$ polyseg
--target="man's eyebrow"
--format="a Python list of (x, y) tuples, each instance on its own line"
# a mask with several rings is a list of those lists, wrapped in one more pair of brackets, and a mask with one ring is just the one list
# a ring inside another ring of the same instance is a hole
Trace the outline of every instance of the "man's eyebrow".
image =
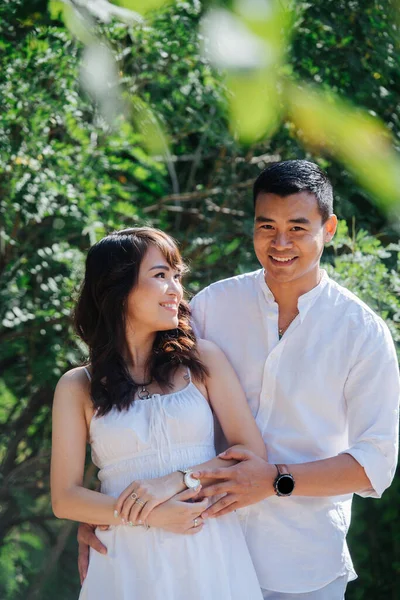
[(310, 225), (311, 223), (307, 218), (303, 217), (300, 217), (295, 219), (291, 219), (287, 222), (299, 224), (303, 224)]
[(255, 218), (255, 222), (260, 223), (269, 223), (274, 222), (274, 220), (270, 218), (260, 215)]
[[(288, 220), (289, 223), (302, 224), (310, 225), (311, 223), (307, 218), (303, 217), (302, 217), (297, 218)], [(255, 222), (258, 223), (275, 223), (274, 219), (260, 215), (255, 218)]]

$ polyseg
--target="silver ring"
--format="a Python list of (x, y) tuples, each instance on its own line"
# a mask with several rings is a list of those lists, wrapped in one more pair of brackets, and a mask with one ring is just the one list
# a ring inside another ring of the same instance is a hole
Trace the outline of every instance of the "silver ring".
[(147, 502), (140, 500), (138, 497), (135, 501), (135, 503), (141, 505), (143, 507), (146, 503)]
[(194, 522), (194, 527), (197, 527), (198, 525), (198, 520), (196, 517), (193, 522)]
[(130, 498), (135, 501), (138, 499), (138, 495), (134, 492), (133, 492), (130, 494)]

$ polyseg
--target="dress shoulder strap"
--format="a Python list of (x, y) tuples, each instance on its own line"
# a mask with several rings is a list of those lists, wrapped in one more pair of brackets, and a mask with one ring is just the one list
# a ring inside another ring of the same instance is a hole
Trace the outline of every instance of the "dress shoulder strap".
[(185, 376), (184, 374), (184, 379), (188, 381), (189, 382), (193, 381), (191, 379), (191, 375), (189, 367), (187, 367), (187, 370)]
[(91, 382), (91, 378), (92, 379), (90, 374), (87, 368), (85, 366), (83, 367), (87, 377), (90, 382)]

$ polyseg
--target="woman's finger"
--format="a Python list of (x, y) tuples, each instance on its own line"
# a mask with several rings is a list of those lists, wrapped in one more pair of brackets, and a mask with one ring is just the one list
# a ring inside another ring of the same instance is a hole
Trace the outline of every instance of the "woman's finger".
[(122, 508), (125, 501), (129, 498), (131, 494), (136, 494), (135, 490), (138, 486), (137, 482), (134, 482), (128, 486), (120, 495), (117, 500), (116, 506), (116, 510), (120, 515), (122, 512)]
[(186, 531), (186, 534), (191, 535), (193, 535), (199, 532), (203, 528), (204, 524), (204, 520), (199, 516), (199, 517), (194, 518), (192, 522)]
[(175, 499), (183, 502), (194, 498), (197, 496), (201, 489), (201, 485), (199, 488), (193, 489), (186, 489), (175, 496)]
[(135, 500), (131, 508), (128, 518), (128, 524), (134, 524), (138, 522), (138, 521), (143, 519), (142, 518), (141, 513), (143, 508), (146, 504), (146, 497), (142, 497)]
[(139, 519), (144, 522), (146, 522), (152, 510), (157, 507), (160, 503), (159, 501), (153, 498), (153, 499), (148, 500), (142, 508), (141, 513), (140, 511)]
[(238, 498), (233, 494), (228, 494), (209, 507), (203, 514), (202, 512), (202, 517), (206, 519), (209, 518), (218, 517), (233, 511), (235, 509), (235, 505)]
[(130, 513), (132, 508), (135, 504), (136, 498), (130, 495), (125, 500), (122, 506), (120, 514), (121, 519), (123, 519), (127, 523), (130, 519)]

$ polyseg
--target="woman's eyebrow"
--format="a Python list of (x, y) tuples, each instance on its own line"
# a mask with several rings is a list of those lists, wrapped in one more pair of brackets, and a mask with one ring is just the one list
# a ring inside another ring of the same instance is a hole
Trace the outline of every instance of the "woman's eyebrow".
[(148, 270), (150, 271), (155, 270), (159, 270), (159, 269), (167, 271), (171, 270), (170, 269), (170, 267), (166, 265), (155, 265)]

